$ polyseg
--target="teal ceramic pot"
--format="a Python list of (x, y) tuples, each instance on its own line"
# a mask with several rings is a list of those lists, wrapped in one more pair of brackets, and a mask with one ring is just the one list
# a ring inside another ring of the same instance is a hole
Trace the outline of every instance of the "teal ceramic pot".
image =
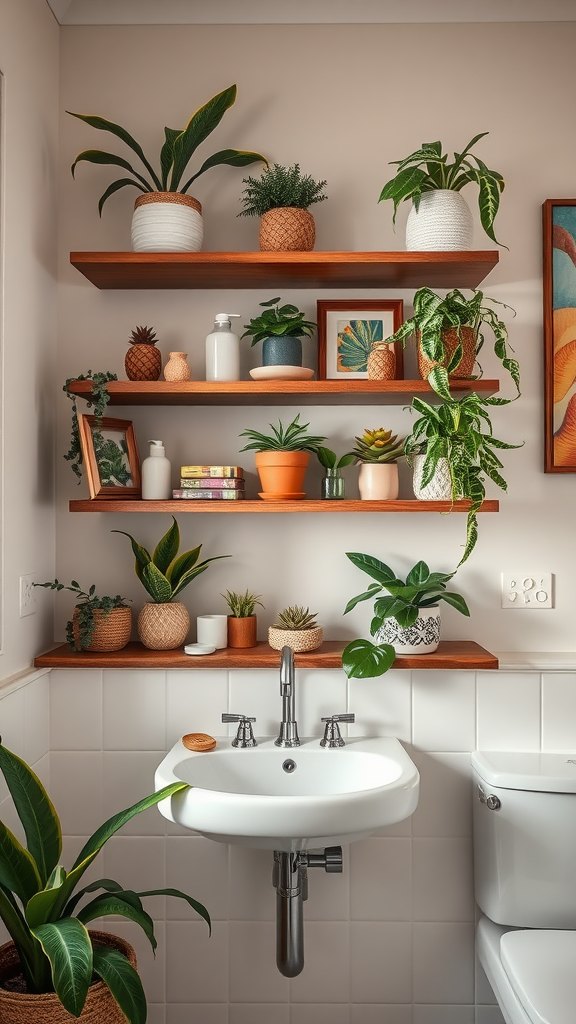
[(297, 366), (302, 366), (302, 343), (301, 338), (285, 336), (276, 337), (272, 336), (263, 340), (262, 347), (262, 362), (264, 366), (280, 365)]

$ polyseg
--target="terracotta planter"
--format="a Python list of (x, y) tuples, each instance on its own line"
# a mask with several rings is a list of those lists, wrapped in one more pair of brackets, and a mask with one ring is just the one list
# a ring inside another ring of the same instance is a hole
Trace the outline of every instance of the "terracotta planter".
[(163, 192), (156, 191), (141, 194), (135, 202), (131, 233), (132, 252), (161, 252), (200, 251), (202, 247), (203, 235), (202, 205), (191, 196), (176, 192)]
[[(90, 643), (84, 650), (98, 652), (111, 652), (119, 650), (125, 647), (130, 639), (132, 623), (132, 610), (128, 607), (113, 608), (107, 615), (103, 610), (97, 609), (93, 612), (95, 626)], [(76, 649), (80, 648), (80, 632), (78, 622), (78, 609), (74, 609), (72, 620), (72, 625)]]
[(284, 646), (289, 646), (296, 652), (302, 652), (314, 650), (321, 646), (323, 639), (323, 627), (318, 627), (302, 630), (293, 630), (281, 629), (271, 626), (268, 631), (268, 640), (269, 646), (276, 650), (281, 651)]
[(175, 601), (166, 603), (147, 602), (139, 613), (138, 620), (138, 633), (141, 641), (148, 648), (154, 650), (171, 650), (183, 645), (186, 639), (190, 626), (190, 618), (187, 608), (180, 602)]
[(404, 655), (420, 655), (432, 653), (436, 650), (440, 643), (441, 621), (439, 605), (433, 605), (425, 608), (420, 608), (418, 617), (412, 626), (404, 628), (400, 626), (397, 620), (392, 616), (385, 619), (383, 625), (376, 633), (374, 638), (377, 643), (387, 643), (393, 646), (397, 654)]
[(398, 467), (397, 463), (361, 463), (358, 481), (361, 500), (394, 500), (398, 497), (399, 489)]
[(280, 500), (301, 499), (305, 497), (303, 486), (305, 473), (310, 457), (308, 452), (292, 451), (288, 452), (276, 451), (269, 451), (255, 453), (255, 462), (260, 478), (262, 489), (260, 496), (266, 500)]
[(420, 336), (418, 331), (418, 366), (420, 375), (425, 381), (431, 370), (438, 365), (445, 367), (449, 365), (451, 359), (459, 344), (461, 344), (463, 349), (461, 361), (457, 367), (451, 372), (449, 376), (456, 379), (469, 378), (473, 375), (476, 354), (477, 336), (473, 328), (465, 325), (460, 328), (460, 336), (455, 328), (446, 329), (442, 331), (442, 338), (446, 354), (445, 358), (440, 361), (433, 361), (428, 359), (421, 350)]
[(241, 617), (228, 616), (228, 647), (237, 649), (244, 648), (254, 648), (257, 644), (257, 615)]
[[(90, 986), (83, 1011), (79, 1018), (74, 1018), (65, 1010), (55, 993), (29, 994), (25, 992), (8, 990), (2, 986), (14, 979), (15, 984), (20, 973), (20, 964), (16, 949), (12, 941), (0, 946), (0, 1021), (4, 1024), (67, 1024), (76, 1019), (81, 1024), (126, 1024), (126, 1018), (113, 998), (107, 986), (103, 981), (99, 981)], [(90, 930), (93, 942), (120, 950), (128, 959), (133, 967), (137, 968), (135, 952), (129, 944), (116, 935)]]
[(260, 224), (260, 251), (309, 251), (314, 248), (315, 240), (315, 223), (312, 214), (307, 210), (295, 207), (280, 207), (269, 210), (262, 216)]

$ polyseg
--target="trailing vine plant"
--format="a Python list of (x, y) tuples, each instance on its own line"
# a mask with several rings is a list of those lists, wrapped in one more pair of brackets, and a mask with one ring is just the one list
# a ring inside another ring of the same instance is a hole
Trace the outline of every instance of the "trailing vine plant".
[(84, 592), (77, 581), (72, 580), (69, 587), (56, 579), (45, 583), (36, 583), (32, 585), (58, 591), (67, 590), (77, 595), (78, 601), (75, 607), (76, 621), (72, 619), (66, 623), (66, 639), (72, 651), (80, 651), (86, 649), (91, 642), (95, 627), (94, 611), (99, 610), (103, 611), (103, 617), (107, 617), (114, 608), (129, 607), (127, 601), (131, 600), (118, 595), (114, 596), (97, 596), (95, 584), (90, 586), (88, 592)]
[(86, 400), (89, 408), (93, 407), (96, 421), (95, 425), (97, 431), (110, 399), (107, 387), (108, 382), (118, 380), (117, 374), (106, 371), (93, 373), (89, 369), (86, 374), (79, 374), (67, 379), (63, 386), (63, 390), (72, 402), (72, 415), (70, 449), (63, 457), (71, 463), (71, 467), (79, 482), (81, 478), (81, 466), (83, 462), (78, 423), (77, 396), (70, 389), (71, 383), (75, 381), (92, 381), (92, 395)]

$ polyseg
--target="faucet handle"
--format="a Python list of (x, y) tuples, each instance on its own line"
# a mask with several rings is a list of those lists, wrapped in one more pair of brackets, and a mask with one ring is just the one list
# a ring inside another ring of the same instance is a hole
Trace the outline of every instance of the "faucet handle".
[(252, 723), (256, 722), (256, 718), (238, 714), (222, 713), (222, 723), (238, 723), (238, 728), (237, 733), (232, 742), (232, 746), (244, 748), (257, 746), (257, 742), (253, 734)]
[(319, 744), (323, 747), (334, 748), (344, 746), (345, 742), (341, 735), (338, 723), (342, 722), (351, 723), (355, 722), (355, 714), (351, 713), (344, 713), (321, 718), (322, 722), (326, 723), (324, 735)]

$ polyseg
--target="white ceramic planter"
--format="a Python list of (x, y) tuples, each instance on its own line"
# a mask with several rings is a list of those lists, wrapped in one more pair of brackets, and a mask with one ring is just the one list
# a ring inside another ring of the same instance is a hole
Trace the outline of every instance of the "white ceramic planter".
[(431, 653), (436, 650), (440, 642), (441, 620), (440, 610), (438, 604), (429, 607), (419, 609), (419, 616), (411, 627), (402, 628), (394, 617), (387, 618), (380, 629), (376, 633), (374, 638), (377, 643), (387, 643), (393, 646), (398, 655), (421, 655)]
[(435, 190), (423, 193), (420, 199), (418, 211), (412, 205), (406, 225), (406, 247), (408, 251), (459, 251), (472, 249), (473, 241), (473, 221), (471, 212), (466, 201), (459, 192), (448, 190)]
[(439, 458), (436, 470), (431, 480), (425, 487), (421, 486), (426, 455), (422, 454), (413, 456), (413, 488), (415, 496), (418, 500), (453, 500), (452, 483), (448, 461), (444, 458)]
[(358, 481), (361, 500), (394, 500), (398, 497), (399, 489), (398, 467), (397, 463), (361, 463)]
[(200, 251), (202, 247), (203, 235), (202, 205), (191, 196), (172, 192), (152, 192), (143, 194), (137, 198), (132, 221), (131, 238), (132, 252), (159, 252)]

